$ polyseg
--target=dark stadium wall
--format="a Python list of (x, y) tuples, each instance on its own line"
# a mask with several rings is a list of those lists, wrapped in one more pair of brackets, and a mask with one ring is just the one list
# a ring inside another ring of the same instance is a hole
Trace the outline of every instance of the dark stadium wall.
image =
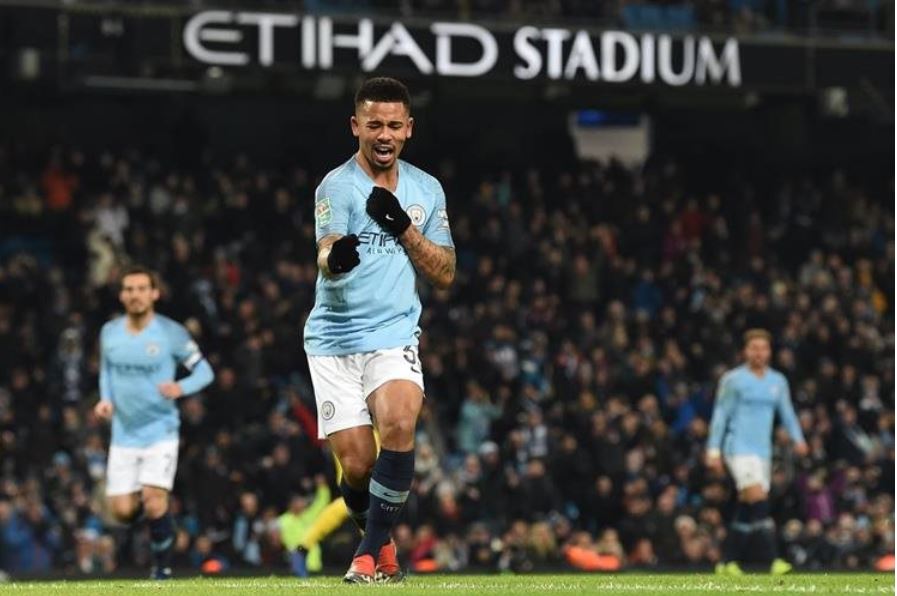
[(676, 156), (678, 161), (691, 165), (693, 187), (718, 187), (724, 181), (720, 179), (735, 164), (755, 180), (768, 179), (778, 173), (824, 173), (836, 167), (846, 169), (853, 177), (861, 177), (865, 181), (894, 180), (880, 173), (894, 170), (894, 127), (863, 118), (830, 118), (820, 114), (813, 102), (793, 100), (765, 101), (749, 110), (734, 112), (715, 110), (669, 110), (652, 113), (653, 149), (656, 154)]
[[(310, 170), (319, 171), (350, 155), (357, 146), (348, 127), (353, 105), (350, 98), (327, 102), (321, 101), (253, 96), (197, 96), (71, 95), (39, 98), (0, 97), (0, 108), (6, 116), (0, 120), (0, 137), (38, 149), (58, 143), (78, 145), (86, 148), (137, 147), (185, 166), (200, 160), (204, 148), (221, 157), (244, 153), (268, 163), (302, 161)], [(538, 163), (550, 170), (574, 159), (573, 145), (566, 132), (566, 109), (542, 104), (535, 112), (528, 105), (482, 101), (475, 104), (449, 100), (432, 102), (413, 109), (418, 132), (407, 147), (406, 158), (430, 163), (449, 157), (459, 166), (488, 170)]]
[[(319, 174), (350, 155), (357, 147), (348, 129), (352, 106), (350, 97), (330, 101), (253, 95), (10, 94), (0, 97), (0, 140), (16, 142), (20, 150), (42, 151), (57, 142), (91, 149), (135, 147), (177, 165), (196, 166), (209, 153), (214, 158), (226, 160), (241, 153), (268, 164), (298, 163)], [(704, 184), (718, 185), (714, 175), (735, 162), (760, 178), (781, 169), (824, 170), (837, 162), (857, 173), (886, 171), (893, 166), (893, 124), (885, 125), (861, 118), (828, 118), (821, 115), (813, 102), (805, 99), (766, 100), (748, 109), (721, 109), (630, 106), (629, 110), (649, 112), (652, 119), (653, 151), (659, 155), (670, 155), (699, 172)], [(484, 173), (538, 166), (549, 172), (568, 168), (575, 160), (574, 146), (566, 128), (570, 109), (600, 106), (603, 98), (563, 102), (527, 101), (511, 102), (485, 98), (463, 99), (451, 92), (425, 97), (414, 109), (417, 131), (405, 154), (408, 160), (432, 169), (448, 158), (457, 166)]]

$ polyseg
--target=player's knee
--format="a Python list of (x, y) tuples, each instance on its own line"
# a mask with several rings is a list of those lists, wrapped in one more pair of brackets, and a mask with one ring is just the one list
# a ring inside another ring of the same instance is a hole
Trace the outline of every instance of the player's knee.
[(385, 421), (379, 425), (379, 430), (383, 446), (389, 449), (400, 450), (406, 450), (413, 446), (414, 434), (416, 422), (412, 417), (408, 416)]
[(363, 486), (371, 475), (375, 461), (373, 455), (369, 457), (365, 456), (350, 456), (342, 458), (340, 462), (344, 475), (351, 486)]
[(110, 509), (112, 514), (119, 523), (127, 523), (132, 522), (138, 510), (136, 501), (120, 499), (112, 499), (110, 502)]
[(767, 494), (762, 485), (751, 485), (742, 490), (740, 496), (740, 500), (750, 504), (766, 500)]
[(147, 516), (151, 519), (155, 519), (165, 514), (168, 506), (168, 502), (167, 495), (163, 494), (151, 493), (144, 492), (142, 497), (144, 510)]

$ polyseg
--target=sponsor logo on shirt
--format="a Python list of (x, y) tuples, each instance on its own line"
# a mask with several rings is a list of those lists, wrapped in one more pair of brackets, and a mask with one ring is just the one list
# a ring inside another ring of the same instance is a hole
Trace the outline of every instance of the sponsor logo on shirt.
[(146, 352), (147, 356), (153, 357), (157, 356), (160, 352), (160, 348), (158, 344), (154, 342), (150, 342), (146, 344)]
[(150, 375), (160, 370), (162, 365), (161, 363), (155, 364), (118, 363), (111, 363), (111, 366), (117, 374), (124, 376)]
[(359, 242), (366, 254), (391, 255), (396, 255), (405, 254), (405, 249), (401, 245), (396, 237), (390, 234), (376, 231), (365, 231), (358, 234)]

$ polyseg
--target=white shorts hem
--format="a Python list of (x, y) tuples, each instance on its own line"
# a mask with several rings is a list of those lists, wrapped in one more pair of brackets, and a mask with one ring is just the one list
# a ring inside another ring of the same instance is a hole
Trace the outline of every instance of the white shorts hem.
[(769, 492), (771, 481), (771, 461), (756, 455), (747, 454), (743, 455), (730, 455), (725, 457), (725, 462), (735, 482), (738, 492), (742, 491), (753, 486), (760, 486), (765, 492)]
[(323, 439), (337, 431), (360, 426), (373, 426), (367, 400), (374, 391), (391, 381), (400, 380), (410, 381), (424, 391), (423, 375), (416, 345), (370, 352), (337, 356), (308, 356), (309, 369), (314, 390), (317, 409), (318, 438)]
[(131, 447), (112, 444), (109, 450), (106, 472), (106, 496), (111, 497), (139, 493), (143, 487), (152, 487), (168, 491), (172, 490), (176, 473), (179, 443), (177, 440), (167, 440), (144, 447)]

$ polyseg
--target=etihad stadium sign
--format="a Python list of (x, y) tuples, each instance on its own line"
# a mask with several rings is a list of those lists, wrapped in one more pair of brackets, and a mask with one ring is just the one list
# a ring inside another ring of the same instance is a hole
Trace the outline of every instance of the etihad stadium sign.
[(280, 13), (210, 10), (194, 14), (183, 27), (183, 45), (191, 57), (201, 63), (218, 66), (275, 68), (283, 66), (312, 71), (355, 69), (363, 72), (411, 70), (421, 75), (447, 77), (494, 77), (521, 80), (535, 79), (613, 84), (656, 84), (679, 87), (688, 85), (738, 87), (742, 85), (742, 66), (738, 40), (733, 37), (715, 39), (705, 36), (686, 36), (606, 30), (598, 32), (557, 27), (522, 26), (515, 29), (491, 29), (475, 23), (445, 22), (383, 23), (364, 18), (336, 21), (330, 17)]

